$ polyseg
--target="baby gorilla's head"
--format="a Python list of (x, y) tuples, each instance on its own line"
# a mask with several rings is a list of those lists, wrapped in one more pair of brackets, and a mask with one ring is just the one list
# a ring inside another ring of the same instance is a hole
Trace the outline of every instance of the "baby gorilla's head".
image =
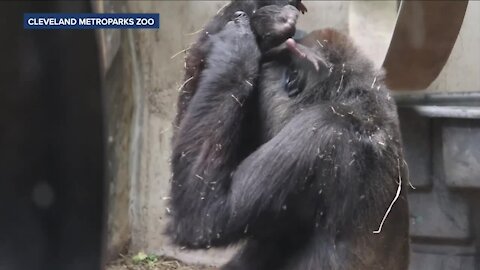
[(224, 29), (220, 32), (220, 36), (229, 32), (240, 33), (237, 31), (251, 26), (251, 29), (255, 35), (259, 49), (264, 52), (281, 44), (294, 35), (296, 30), (296, 24), (299, 12), (294, 6), (290, 5), (281, 6), (274, 5), (264, 6), (254, 11), (254, 12), (250, 19), (244, 11), (236, 11), (233, 15), (231, 19), (226, 25)]
[(296, 28), (296, 23), (298, 18), (299, 12), (294, 6), (290, 5), (281, 6), (273, 5), (265, 6), (255, 11), (251, 19), (252, 28), (257, 38), (257, 41), (261, 50), (265, 51), (279, 45), (295, 34)]
[[(251, 25), (251, 29), (255, 35), (260, 50), (265, 52), (283, 43), (294, 35), (296, 31), (296, 25), (299, 14), (298, 10), (295, 6), (288, 4), (283, 5), (271, 5), (263, 6), (254, 11), (250, 18), (248, 16), (244, 11), (236, 11), (226, 26), (221, 32), (227, 32), (235, 30), (235, 28), (243, 27)], [(295, 4), (300, 1), (296, 1)]]

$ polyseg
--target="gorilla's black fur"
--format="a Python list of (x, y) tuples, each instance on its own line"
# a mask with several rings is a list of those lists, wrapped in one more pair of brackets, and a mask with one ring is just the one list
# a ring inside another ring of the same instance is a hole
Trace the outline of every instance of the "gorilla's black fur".
[[(254, 16), (260, 8), (264, 8), (254, 21), (257, 21), (257, 29), (260, 33), (257, 36), (259, 40), (265, 40), (264, 44), (259, 47), (266, 47), (276, 45), (275, 37), (279, 37), (294, 33), (295, 29), (293, 24), (293, 33), (288, 31), (283, 32), (281, 29), (275, 29), (278, 25), (289, 24), (288, 19), (291, 19), (291, 13), (286, 10), (277, 9), (280, 7), (284, 7), (290, 4), (294, 6), (299, 7), (302, 12), (306, 11), (305, 7), (301, 4), (300, 0), (234, 0), (227, 6), (206, 25), (200, 35), (197, 41), (189, 50), (189, 54), (186, 60), (186, 67), (185, 78), (186, 82), (182, 88), (182, 91), (177, 104), (177, 116), (175, 120), (175, 125), (179, 124), (188, 105), (196, 90), (200, 76), (205, 66), (205, 58), (210, 50), (211, 42), (209, 42), (210, 37), (223, 29), (225, 25), (229, 22), (236, 11), (242, 11), (250, 17)], [(277, 31), (273, 35), (271, 31)], [(268, 17), (263, 15), (271, 15)]]
[[(210, 35), (201, 37), (187, 59), (187, 76), (196, 76), (179, 99), (178, 129), (173, 142), (172, 218), (168, 232), (176, 244), (191, 248), (204, 248), (227, 245), (246, 239), (245, 247), (222, 269), (263, 270), (294, 270), (338, 269), (345, 270), (408, 269), (408, 207), (405, 195), (406, 180), (396, 109), (382, 80), (382, 74), (374, 69), (369, 61), (359, 54), (346, 36), (330, 29), (313, 32), (297, 43), (287, 37), (294, 33), (283, 29), (288, 20), (281, 19), (279, 27), (276, 14), (288, 14), (287, 18), (295, 18), (293, 9), (273, 1), (274, 6), (261, 7), (252, 0), (233, 3), (210, 23)], [(400, 182), (404, 187), (380, 233), (374, 234), (396, 194)]]

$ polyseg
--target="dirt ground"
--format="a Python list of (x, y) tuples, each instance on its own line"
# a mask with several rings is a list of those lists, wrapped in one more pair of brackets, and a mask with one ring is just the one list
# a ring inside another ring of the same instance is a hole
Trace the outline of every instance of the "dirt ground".
[(187, 265), (176, 260), (170, 258), (158, 257), (154, 255), (148, 255), (141, 252), (134, 255), (121, 255), (120, 258), (108, 264), (106, 270), (217, 270), (217, 268), (203, 266)]

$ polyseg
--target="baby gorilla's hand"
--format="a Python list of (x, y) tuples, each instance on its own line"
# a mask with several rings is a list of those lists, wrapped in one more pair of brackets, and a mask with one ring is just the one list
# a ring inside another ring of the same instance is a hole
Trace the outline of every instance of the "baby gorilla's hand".
[(256, 35), (259, 46), (262, 51), (266, 51), (279, 45), (295, 34), (297, 18), (298, 18), (299, 12), (294, 6), (290, 5), (283, 6), (283, 7), (275, 5), (269, 5), (261, 8), (255, 11), (251, 18), (251, 22), (252, 28)]
[(316, 70), (316, 71), (320, 71), (320, 69), (325, 70), (329, 70), (333, 66), (325, 60), (325, 58), (320, 55), (320, 52), (311, 49), (301, 44), (299, 44), (293, 39), (290, 38), (285, 42), (286, 48), (296, 56), (312, 64)]

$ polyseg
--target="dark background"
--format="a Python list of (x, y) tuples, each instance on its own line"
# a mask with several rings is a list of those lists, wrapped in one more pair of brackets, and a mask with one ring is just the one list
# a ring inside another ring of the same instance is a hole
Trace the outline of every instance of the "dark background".
[(0, 270), (7, 270), (68, 270), (72, 269), (85, 270), (100, 269), (103, 242), (102, 235), (104, 228), (104, 153), (102, 96), (97, 44), (94, 31), (29, 31), (23, 29), (23, 12), (90, 12), (90, 3), (86, 1), (48, 2), (41, 3), (12, 1), (0, 3), (0, 58), (3, 62), (0, 66)]

